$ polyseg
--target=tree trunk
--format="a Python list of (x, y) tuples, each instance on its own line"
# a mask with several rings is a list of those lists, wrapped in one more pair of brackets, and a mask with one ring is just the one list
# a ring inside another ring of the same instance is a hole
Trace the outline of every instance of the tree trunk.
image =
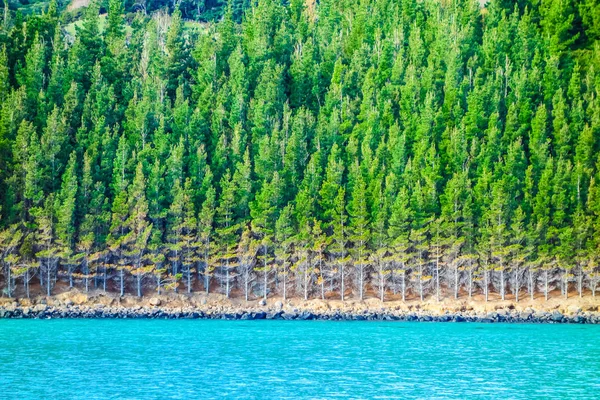
[(534, 299), (534, 292), (535, 288), (534, 287), (533, 276), (533, 272), (530, 268), (529, 271), (529, 286), (530, 298), (532, 302)]
[(229, 277), (229, 267), (227, 263), (226, 274), (226, 297), (229, 298), (229, 290), (230, 286)]
[(191, 266), (189, 266), (187, 270), (187, 293), (190, 294), (191, 292)]
[(263, 258), (264, 278), (264, 298), (266, 301), (267, 297), (268, 275), (267, 262), (267, 247), (264, 243), (263, 246), (263, 252), (264, 260)]
[(85, 266), (84, 271), (85, 275), (84, 278), (84, 282), (86, 294), (89, 290), (89, 265), (87, 259), (87, 254), (84, 263)]
[(263, 299), (267, 300), (267, 291), (268, 277), (268, 273), (265, 266), (264, 271), (264, 280), (263, 295)]
[(419, 283), (420, 299), (422, 303), (424, 297), (423, 294), (423, 269), (422, 262), (420, 259), (419, 264)]
[(485, 301), (488, 302), (488, 295), (489, 287), (488, 276), (488, 272), (486, 269), (484, 272), (484, 287)]
[(122, 297), (124, 294), (124, 271), (122, 268), (120, 271), (120, 296)]
[(287, 298), (287, 275), (284, 270), (283, 279), (283, 300), (285, 301)]
[(518, 269), (515, 269), (515, 298), (516, 302), (519, 302), (519, 287), (520, 289), (518, 274)]
[(29, 268), (27, 268), (26, 271), (26, 281), (24, 286), (25, 286), (26, 293), (28, 300), (30, 297), (30, 288), (29, 290), (30, 273)]
[(209, 294), (210, 278), (210, 277), (207, 270), (208, 268), (208, 264), (205, 260), (204, 273), (204, 281), (205, 291), (207, 295)]
[(457, 266), (455, 269), (455, 279), (454, 294), (454, 298), (457, 299), (458, 299), (458, 292), (459, 286), (458, 288), (459, 282), (459, 271)]
[(304, 277), (304, 300), (306, 301), (308, 298), (308, 266), (305, 266), (303, 273)]
[(383, 269), (381, 263), (379, 265), (380, 287), (380, 299), (383, 304), (384, 300), (384, 293), (385, 289), (384, 284), (385, 286), (385, 281), (383, 273)]
[(469, 287), (468, 291), (469, 293), (468, 295), (470, 300), (472, 297), (472, 291), (473, 283), (473, 279), (472, 275), (473, 275), (472, 269), (469, 269)]
[(11, 296), (12, 298), (12, 286), (11, 279), (12, 281), (11, 274), (11, 269), (10, 265), (7, 265), (7, 290), (9, 299)]
[(403, 272), (402, 277), (402, 298), (403, 302), (406, 301), (406, 296), (405, 298), (406, 290), (406, 286), (405, 282), (406, 278), (406, 272)]
[(581, 267), (579, 271), (578, 282), (578, 289), (579, 297), (582, 298), (583, 284), (583, 275)]
[(51, 290), (50, 277), (51, 269), (50, 264), (48, 264), (47, 273), (47, 295), (48, 297), (51, 296)]
[(344, 301), (345, 299), (345, 274), (344, 267), (342, 264), (340, 268), (341, 276), (341, 300)]
[(436, 299), (439, 303), (440, 299), (440, 288), (439, 269), (439, 253), (437, 258), (436, 256)]
[(141, 288), (142, 276), (139, 272), (137, 276), (137, 293), (138, 297), (142, 297), (142, 290)]
[(546, 270), (545, 273), (545, 299), (547, 302), (548, 298), (548, 288), (549, 290), (548, 281), (548, 270)]
[(364, 267), (361, 262), (359, 269), (360, 267), (359, 282), (360, 287), (359, 290), (359, 296), (361, 301), (363, 300), (364, 296), (364, 291), (363, 293), (364, 287)]
[(504, 269), (501, 269), (500, 274), (501, 272), (501, 298), (503, 302), (505, 299), (505, 286), (504, 273)]

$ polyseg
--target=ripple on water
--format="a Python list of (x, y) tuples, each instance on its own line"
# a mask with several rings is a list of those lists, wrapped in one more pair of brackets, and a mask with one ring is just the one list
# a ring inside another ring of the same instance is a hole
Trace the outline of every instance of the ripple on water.
[(600, 397), (600, 326), (419, 323), (382, 322), (260, 321), (68, 320), (0, 320), (0, 399), (77, 398), (315, 398), (429, 398), (490, 398), (572, 398), (591, 399)]

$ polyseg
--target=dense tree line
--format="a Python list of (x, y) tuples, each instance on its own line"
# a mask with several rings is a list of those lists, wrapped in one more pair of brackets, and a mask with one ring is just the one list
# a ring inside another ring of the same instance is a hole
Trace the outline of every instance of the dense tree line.
[(424, 297), (488, 295), (547, 296), (553, 290), (595, 293), (600, 277), (600, 99), (600, 8), (596, 1), (551, 0), (491, 1), (483, 8), (478, 1), (294, 0), (285, 5), (273, 0), (252, 1), (243, 17), (232, 2), (220, 22), (186, 30), (181, 12), (136, 15), (126, 27), (122, 0), (109, 0), (105, 26), (99, 26), (99, 3), (91, 3), (74, 37), (66, 36), (54, 1), (43, 15), (4, 17), (0, 31), (0, 251), (4, 293), (9, 296), (38, 282), (49, 295), (58, 279), (89, 290), (94, 287), (141, 295), (151, 286), (159, 290), (241, 292), (246, 299), (273, 294), (309, 298)]

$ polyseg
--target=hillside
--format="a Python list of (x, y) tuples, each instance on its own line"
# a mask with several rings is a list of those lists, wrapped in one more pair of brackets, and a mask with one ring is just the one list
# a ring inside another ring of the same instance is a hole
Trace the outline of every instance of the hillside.
[[(110, 0), (72, 11), (52, 1), (43, 13), (7, 13), (0, 30), (0, 286), (7, 297), (47, 296), (73, 288), (143, 296), (158, 292), (209, 292), (250, 300), (272, 297), (333, 300), (428, 301), (435, 299), (523, 300), (529, 298), (594, 297), (600, 280), (600, 99), (600, 30), (597, 1), (433, 1), (352, 0), (231, 2), (211, 23), (190, 15), (187, 3), (173, 10), (150, 6), (137, 11), (127, 2)], [(73, 21), (73, 11), (81, 13), (81, 20)]]

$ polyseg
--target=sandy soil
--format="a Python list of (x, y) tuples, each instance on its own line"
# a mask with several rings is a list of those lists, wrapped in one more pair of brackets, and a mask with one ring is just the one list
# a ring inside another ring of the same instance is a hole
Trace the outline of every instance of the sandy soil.
[[(421, 311), (433, 314), (443, 314), (447, 312), (464, 312), (485, 313), (502, 309), (520, 312), (529, 309), (537, 311), (552, 311), (557, 310), (566, 315), (584, 311), (600, 312), (600, 296), (594, 298), (586, 292), (581, 299), (576, 293), (571, 293), (568, 299), (561, 297), (560, 291), (553, 292), (547, 302), (541, 294), (532, 300), (523, 292), (519, 302), (515, 302), (512, 295), (503, 301), (496, 295), (490, 296), (488, 303), (480, 293), (470, 299), (463, 292), (457, 300), (450, 297), (445, 297), (438, 301), (429, 295), (423, 302), (412, 296), (404, 302), (400, 299), (391, 299), (382, 303), (378, 298), (370, 297), (362, 301), (352, 298), (342, 301), (338, 299), (313, 299), (305, 300), (297, 298), (285, 299), (279, 296), (270, 296), (264, 303), (260, 297), (246, 302), (240, 293), (232, 293), (233, 297), (228, 299), (222, 294), (212, 293), (208, 295), (201, 293), (170, 293), (159, 295), (151, 293), (140, 298), (130, 295), (120, 297), (113, 292), (105, 293), (101, 290), (95, 289), (86, 293), (78, 288), (69, 290), (64, 284), (55, 288), (59, 294), (49, 297), (37, 294), (29, 299), (21, 297), (13, 298), (0, 298), (0, 306), (12, 304), (22, 306), (29, 306), (37, 304), (46, 304), (50, 306), (78, 305), (92, 307), (99, 305), (130, 308), (159, 306), (165, 309), (182, 309), (191, 308), (211, 310), (237, 310), (267, 308), (277, 308), (300, 311), (307, 310), (315, 312), (335, 311), (357, 313), (368, 311), (400, 310), (407, 311)], [(33, 293), (40, 293), (34, 286)]]

